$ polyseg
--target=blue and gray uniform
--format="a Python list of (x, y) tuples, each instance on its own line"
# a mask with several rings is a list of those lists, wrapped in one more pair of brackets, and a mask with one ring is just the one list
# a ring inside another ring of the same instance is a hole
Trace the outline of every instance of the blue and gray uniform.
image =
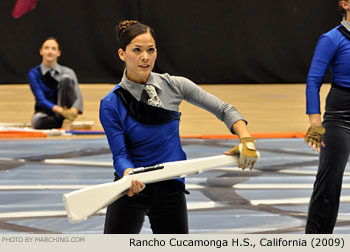
[[(320, 114), (320, 106), (319, 91), (328, 68), (332, 74), (332, 83), (343, 87), (350, 88), (350, 44), (348, 40), (339, 29), (343, 26), (340, 25), (321, 36), (317, 44), (312, 61), (309, 71), (307, 81), (306, 95), (307, 103), (307, 114)], [(347, 22), (342, 22), (344, 27), (350, 29), (350, 24)]]
[[(147, 166), (170, 161), (175, 161), (187, 159), (181, 147), (179, 133), (179, 126), (180, 112), (176, 119), (172, 121), (156, 125), (142, 124), (133, 118), (123, 104), (121, 99), (116, 95), (116, 91), (121, 88), (129, 92), (136, 101), (146, 103), (148, 98), (147, 93), (143, 90), (145, 85), (135, 83), (127, 79), (124, 73), (121, 83), (105, 97), (101, 100), (100, 115), (100, 119), (106, 133), (113, 156), (114, 167), (118, 175), (122, 178), (124, 170), (141, 166)], [(185, 100), (212, 113), (219, 119), (224, 122), (232, 133), (232, 125), (239, 120), (244, 120), (241, 114), (232, 106), (222, 101), (216, 97), (208, 93), (188, 79), (183, 77), (171, 76), (167, 74), (163, 74), (151, 73), (147, 83), (155, 86), (159, 97), (166, 110), (178, 113), (181, 102)], [(163, 109), (159, 109), (155, 111), (160, 111)]]

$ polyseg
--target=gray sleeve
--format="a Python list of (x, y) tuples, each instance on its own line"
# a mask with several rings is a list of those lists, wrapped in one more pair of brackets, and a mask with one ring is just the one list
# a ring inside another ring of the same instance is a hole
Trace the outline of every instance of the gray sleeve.
[(75, 85), (74, 87), (77, 98), (73, 104), (72, 106), (76, 108), (80, 111), (79, 114), (82, 114), (83, 112), (83, 100), (79, 86), (78, 80), (76, 75), (73, 69), (68, 68), (65, 70), (67, 70), (66, 74), (69, 74), (73, 80)]
[(234, 123), (240, 120), (247, 122), (242, 115), (238, 112), (236, 108), (229, 104), (224, 102), (215, 96), (207, 92), (188, 79), (183, 77), (177, 77), (173, 76), (172, 80), (179, 89), (183, 99), (197, 106), (202, 108), (215, 115), (219, 120), (223, 121), (229, 130), (233, 133), (232, 126)]

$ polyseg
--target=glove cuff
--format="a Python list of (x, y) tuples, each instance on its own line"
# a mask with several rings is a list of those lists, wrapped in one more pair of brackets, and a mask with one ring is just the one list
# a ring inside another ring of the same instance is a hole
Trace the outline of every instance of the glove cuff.
[(254, 142), (255, 144), (255, 139), (252, 137), (244, 137), (240, 139), (240, 142), (243, 143), (250, 142)]
[(320, 126), (310, 126), (308, 130), (308, 134), (309, 132), (312, 133), (316, 133), (321, 135), (325, 134), (326, 131), (324, 127)]

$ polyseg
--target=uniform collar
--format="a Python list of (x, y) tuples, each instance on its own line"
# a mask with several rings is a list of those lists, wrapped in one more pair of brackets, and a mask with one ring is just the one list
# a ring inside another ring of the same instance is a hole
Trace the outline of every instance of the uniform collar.
[(343, 20), (342, 22), (341, 20), (341, 24), (349, 31), (350, 31), (350, 22), (348, 21)]
[(57, 63), (53, 66), (55, 67), (50, 68), (43, 63), (41, 63), (40, 66), (41, 71), (43, 75), (44, 75), (52, 69), (56, 72), (60, 74), (62, 71), (61, 66)]
[(151, 72), (149, 77), (146, 83), (144, 84), (140, 84), (129, 80), (126, 75), (126, 70), (125, 68), (123, 75), (121, 82), (120, 81), (120, 86), (126, 90), (130, 93), (131, 93), (134, 98), (139, 101), (141, 100), (141, 96), (145, 86), (147, 84), (153, 85), (156, 89), (161, 90), (162, 90), (159, 84), (159, 83), (156, 82), (155, 79), (154, 73)]

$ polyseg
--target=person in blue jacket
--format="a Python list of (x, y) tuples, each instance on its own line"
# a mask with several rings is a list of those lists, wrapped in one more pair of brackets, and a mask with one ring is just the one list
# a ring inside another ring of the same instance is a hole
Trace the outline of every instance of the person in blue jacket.
[[(342, 23), (321, 36), (317, 44), (309, 71), (307, 80), (306, 93), (306, 101), (307, 113), (309, 117), (310, 125), (305, 140), (312, 149), (320, 152), (319, 165), (313, 190), (309, 205), (308, 215), (305, 233), (332, 233), (336, 222), (339, 206), (343, 175), (348, 160), (350, 149), (350, 41), (350, 4), (349, 0), (341, 0), (337, 3), (344, 17)], [(321, 123), (319, 91), (328, 67), (332, 74), (332, 81), (331, 88), (327, 96), (323, 122)]]
[[(118, 52), (119, 57), (125, 64), (125, 69), (121, 82), (108, 94), (101, 100), (100, 109), (100, 121), (105, 131), (112, 154), (116, 180), (128, 174), (133, 168), (151, 166), (165, 162), (185, 160), (186, 155), (182, 148), (179, 133), (179, 122), (180, 118), (179, 105), (184, 100), (201, 107), (214, 114), (227, 125), (228, 129), (239, 136), (241, 143), (225, 154), (229, 155), (240, 154), (240, 162), (239, 167), (252, 169), (257, 158), (255, 143), (248, 130), (244, 119), (235, 108), (203, 90), (187, 78), (152, 72), (157, 56), (157, 51), (154, 32), (150, 27), (135, 20), (124, 20), (118, 26), (117, 36), (120, 44)], [(153, 233), (188, 233), (188, 221), (185, 195), (186, 191), (183, 177), (149, 184), (145, 187), (142, 181), (132, 181), (127, 194), (108, 206), (106, 215), (104, 233), (140, 233), (146, 214), (149, 218)]]
[(83, 110), (83, 101), (75, 72), (70, 68), (60, 65), (57, 61), (61, 54), (61, 53), (57, 39), (53, 37), (49, 37), (43, 41), (40, 50), (40, 54), (42, 57), (42, 63), (29, 71), (28, 78), (31, 90), (35, 97), (35, 112), (32, 118), (32, 127), (36, 129), (45, 129), (60, 128), (71, 129), (73, 121), (75, 120), (78, 114), (82, 114)]

